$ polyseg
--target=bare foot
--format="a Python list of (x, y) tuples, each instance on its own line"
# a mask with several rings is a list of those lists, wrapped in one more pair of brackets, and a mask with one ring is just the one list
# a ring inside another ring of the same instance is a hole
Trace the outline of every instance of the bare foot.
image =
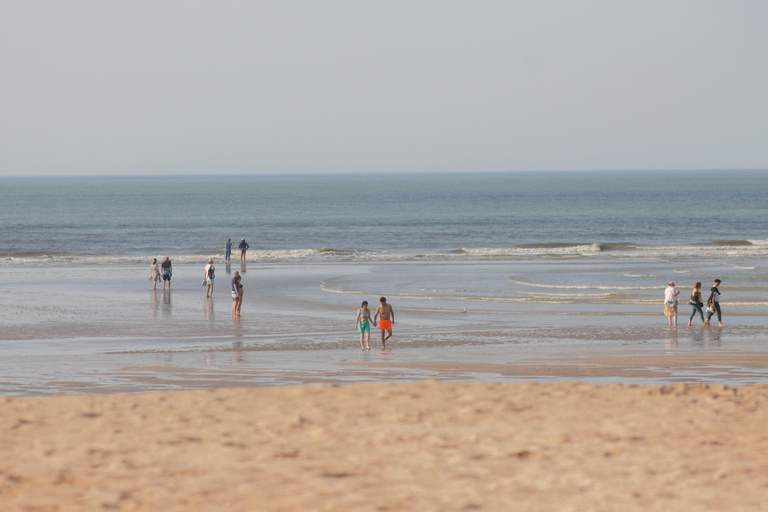
[(689, 323), (686, 325), (691, 326), (692, 325), (691, 322), (687, 322)]
[(726, 324), (720, 323), (719, 322), (719, 327), (724, 327), (725, 325)]
[(703, 324), (703, 325), (708, 326), (710, 325), (709, 321), (705, 321)]

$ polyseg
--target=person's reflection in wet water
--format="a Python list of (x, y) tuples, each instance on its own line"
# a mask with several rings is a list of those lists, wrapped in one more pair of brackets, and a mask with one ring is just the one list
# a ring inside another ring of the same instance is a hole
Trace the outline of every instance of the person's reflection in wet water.
[(692, 346), (697, 347), (703, 347), (705, 344), (705, 339), (703, 329), (696, 327), (693, 328), (690, 328), (688, 333)]
[(721, 347), (722, 345), (721, 337), (723, 331), (718, 328), (713, 328), (709, 329), (705, 329), (707, 341), (707, 347)]
[(156, 290), (151, 290), (150, 295), (150, 304), (151, 308), (150, 310), (152, 318), (156, 318), (158, 314), (159, 306), (157, 294), (159, 292)]
[(204, 312), (205, 318), (209, 326), (213, 326), (215, 319), (215, 314), (213, 304), (213, 297), (208, 297), (205, 304), (204, 308)]
[(244, 363), (245, 361), (242, 351), (243, 346), (242, 342), (237, 341), (233, 343), (233, 363)]
[(163, 290), (162, 308), (162, 312), (163, 316), (172, 316), (172, 309), (171, 290)]
[(665, 334), (665, 347), (669, 349), (670, 348), (676, 348), (678, 345), (678, 334), (677, 325), (673, 325), (667, 327)]

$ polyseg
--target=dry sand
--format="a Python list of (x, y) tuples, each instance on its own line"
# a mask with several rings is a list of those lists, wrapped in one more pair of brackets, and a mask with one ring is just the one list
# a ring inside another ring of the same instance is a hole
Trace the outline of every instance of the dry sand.
[(424, 381), (408, 384), (376, 384), (338, 387), (314, 386), (0, 400), (0, 511), (134, 510), (147, 511), (355, 510), (389, 511), (406, 510), (589, 510), (768, 510), (768, 386), (727, 387), (702, 385), (654, 387), (577, 384), (469, 384)]

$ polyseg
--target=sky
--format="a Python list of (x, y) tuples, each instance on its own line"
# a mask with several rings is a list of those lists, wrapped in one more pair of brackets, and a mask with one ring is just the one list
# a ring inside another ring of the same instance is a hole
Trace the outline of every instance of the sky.
[(0, 176), (303, 173), (457, 172), (583, 170), (768, 169), (768, 3), (764, 0), (485, 1), (354, 0), (292, 1), (173, 0), (117, 2), (70, 0), (1, 0), (0, 5)]

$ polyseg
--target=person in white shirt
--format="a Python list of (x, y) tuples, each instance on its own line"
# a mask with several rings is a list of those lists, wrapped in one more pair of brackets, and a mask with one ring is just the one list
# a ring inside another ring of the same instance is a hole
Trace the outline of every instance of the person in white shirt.
[(664, 314), (668, 317), (669, 325), (673, 325), (673, 317), (674, 319), (674, 325), (677, 325), (677, 311), (678, 307), (677, 297), (680, 292), (676, 291), (674, 282), (670, 281), (668, 286), (665, 290)]

